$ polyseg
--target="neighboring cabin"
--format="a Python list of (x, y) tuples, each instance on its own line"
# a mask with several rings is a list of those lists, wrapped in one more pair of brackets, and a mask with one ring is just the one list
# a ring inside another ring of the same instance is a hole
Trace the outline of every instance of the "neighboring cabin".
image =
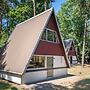
[(76, 64), (77, 64), (77, 56), (74, 44), (73, 40), (69, 39), (65, 40), (64, 41), (64, 42), (66, 53), (70, 62), (71, 65)]
[(67, 74), (67, 68), (69, 67), (69, 63), (67, 58), (63, 44), (62, 39), (60, 35), (58, 26), (56, 20), (55, 15), (53, 9), (50, 9), (46, 11), (29, 19), (17, 25), (9, 38), (7, 47), (4, 53), (5, 55), (5, 57), (3, 59), (3, 63), (5, 63), (5, 67), (0, 72), (0, 77), (5, 79), (19, 84), (24, 83), (31, 83), (48, 79), (57, 77), (62, 76)]

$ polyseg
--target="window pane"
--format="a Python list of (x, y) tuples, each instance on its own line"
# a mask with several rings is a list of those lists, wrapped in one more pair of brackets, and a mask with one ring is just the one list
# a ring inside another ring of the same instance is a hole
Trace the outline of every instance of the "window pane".
[(53, 57), (47, 57), (47, 66), (48, 68), (52, 68), (53, 66)]
[(32, 59), (31, 59), (29, 64), (27, 68), (38, 68), (45, 67), (45, 57), (37, 56), (33, 56)]
[(40, 66), (38, 67), (44, 67), (45, 65), (45, 57), (40, 57), (39, 61), (40, 65), (39, 63)]
[(42, 40), (46, 40), (46, 28), (42, 35)]
[(53, 37), (54, 34), (55, 33), (49, 30), (47, 30), (47, 37), (48, 41), (53, 41), (53, 40), (54, 35)]
[(58, 41), (57, 35), (55, 31), (52, 31), (46, 28), (45, 31), (44, 31), (41, 39), (44, 40), (55, 42), (59, 42)]
[(57, 39), (57, 43), (60, 43), (58, 37)]
[(55, 31), (54, 34), (54, 42), (56, 42), (57, 38)]

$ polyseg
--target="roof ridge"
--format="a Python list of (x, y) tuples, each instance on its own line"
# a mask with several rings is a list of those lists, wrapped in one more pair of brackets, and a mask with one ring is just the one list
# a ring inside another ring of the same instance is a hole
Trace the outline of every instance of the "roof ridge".
[(36, 15), (20, 23), (15, 26), (17, 26), (22, 25), (20, 24), (26, 23), (26, 22), (35, 18), (51, 10), (53, 10), (53, 8), (51, 8), (47, 10)]

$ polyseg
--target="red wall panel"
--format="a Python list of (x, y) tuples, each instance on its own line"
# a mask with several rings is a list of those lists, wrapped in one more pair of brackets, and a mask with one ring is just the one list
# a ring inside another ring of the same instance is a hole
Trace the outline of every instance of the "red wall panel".
[(47, 25), (47, 28), (49, 28), (53, 30), (57, 31), (58, 27), (57, 29), (57, 26), (54, 16), (52, 15)]
[(72, 45), (68, 53), (68, 55), (75, 56), (76, 56), (76, 54), (74, 46)]
[(64, 54), (63, 50), (62, 49), (60, 44), (56, 43), (52, 43), (44, 41), (40, 41), (38, 45), (34, 54), (39, 55), (54, 55), (63, 56)]

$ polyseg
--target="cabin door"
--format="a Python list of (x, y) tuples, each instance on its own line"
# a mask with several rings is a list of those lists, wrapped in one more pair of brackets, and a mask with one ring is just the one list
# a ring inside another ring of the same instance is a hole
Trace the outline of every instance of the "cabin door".
[(70, 56), (70, 64), (72, 64), (72, 56)]
[(49, 69), (50, 67), (50, 70), (47, 70), (47, 77), (53, 77), (53, 57), (47, 57), (47, 68)]

